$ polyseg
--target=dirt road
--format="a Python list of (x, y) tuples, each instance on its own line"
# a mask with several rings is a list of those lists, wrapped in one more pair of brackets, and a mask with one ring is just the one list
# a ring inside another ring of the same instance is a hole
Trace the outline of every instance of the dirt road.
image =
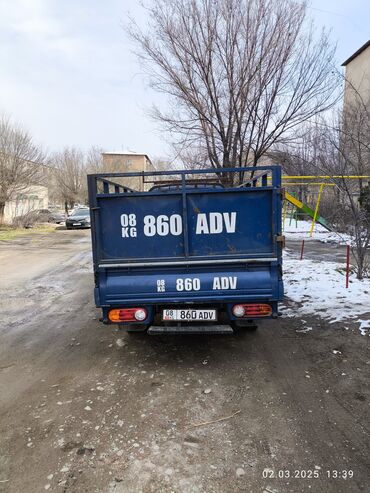
[(199, 492), (203, 493), (256, 492), (344, 492), (369, 491), (369, 388), (370, 350), (356, 328), (346, 324), (330, 325), (318, 318), (292, 318), (262, 323), (258, 332), (235, 336), (186, 336), (170, 337), (130, 336), (98, 321), (99, 313), (93, 305), (89, 231), (60, 231), (31, 240), (27, 238), (0, 245), (0, 450), (0, 490), (8, 492)]

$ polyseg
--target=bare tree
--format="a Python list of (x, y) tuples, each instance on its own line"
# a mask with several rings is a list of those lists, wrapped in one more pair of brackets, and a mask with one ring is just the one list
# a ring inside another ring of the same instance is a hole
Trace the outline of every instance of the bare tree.
[(16, 195), (29, 189), (31, 185), (41, 185), (46, 178), (45, 170), (41, 163), (42, 163), (45, 157), (42, 151), (34, 142), (30, 134), (18, 125), (14, 124), (6, 117), (0, 118), (0, 223), (3, 223), (5, 205), (7, 201), (15, 199)]
[(151, 158), (151, 162), (155, 171), (165, 171), (170, 170), (172, 169), (172, 165), (171, 161), (164, 157), (158, 156)]
[(108, 170), (104, 169), (103, 164), (103, 156), (102, 158), (103, 149), (97, 146), (92, 146), (88, 151), (86, 155), (86, 167), (87, 173), (98, 173), (106, 171), (106, 172), (111, 170)]
[(306, 2), (287, 0), (155, 0), (149, 8), (150, 27), (145, 33), (134, 24), (128, 31), (138, 47), (138, 54), (147, 64), (153, 87), (169, 96), (172, 109), (164, 112), (154, 107), (153, 114), (168, 131), (178, 137), (177, 143), (181, 146), (203, 148), (212, 167), (227, 168), (236, 165), (255, 165), (274, 143), (290, 141), (296, 128), (313, 116), (325, 111), (337, 101), (338, 78), (331, 68), (335, 50), (331, 45), (327, 33), (316, 34), (312, 23), (308, 23)]
[[(361, 176), (370, 176), (370, 115), (369, 106), (358, 96), (350, 105), (346, 105), (333, 126), (327, 126), (323, 133), (322, 144), (317, 156), (317, 160), (320, 167), (338, 176), (334, 181), (340, 193), (336, 195), (338, 202), (338, 222), (344, 225), (353, 238), (352, 253), (356, 263), (357, 278), (361, 279), (366, 275), (370, 275), (370, 260), (369, 256), (370, 240), (370, 212), (367, 206), (369, 198), (369, 187)], [(358, 176), (358, 179), (345, 179), (346, 175)]]
[[(320, 134), (319, 129), (316, 123), (303, 124), (300, 132), (290, 144), (277, 144), (272, 147), (268, 154), (271, 159), (275, 162), (281, 164), (283, 172), (287, 175), (294, 176), (298, 176), (313, 175), (317, 174), (317, 167), (315, 166), (316, 156), (316, 146), (315, 141)], [(306, 202), (311, 193), (312, 188), (305, 185), (299, 185), (294, 187), (294, 191), (300, 200)], [(299, 179), (295, 181), (300, 182)]]
[(57, 153), (52, 156), (51, 161), (55, 171), (55, 179), (59, 189), (60, 199), (64, 202), (66, 213), (68, 213), (68, 208), (72, 208), (77, 201), (85, 202), (87, 198), (86, 169), (85, 159), (83, 154), (79, 149), (71, 147), (72, 148), (66, 148), (62, 151)]
[(352, 254), (355, 261), (357, 278), (361, 279), (365, 276), (370, 274), (370, 195), (369, 180), (361, 178), (361, 176), (370, 176), (370, 115), (369, 106), (359, 96), (346, 105), (343, 110), (333, 114), (330, 120), (326, 119), (313, 125), (308, 133), (309, 139), (302, 141), (298, 140), (295, 144), (286, 150), (286, 160), (291, 163), (301, 163), (302, 171), (310, 174), (327, 175), (331, 176), (331, 183), (335, 186), (326, 191), (325, 217), (336, 227), (337, 231), (347, 233), (353, 238), (352, 245)]

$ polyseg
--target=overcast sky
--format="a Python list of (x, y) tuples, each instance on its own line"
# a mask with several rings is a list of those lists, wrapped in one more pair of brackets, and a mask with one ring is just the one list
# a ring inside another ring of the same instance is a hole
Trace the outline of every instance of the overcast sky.
[[(21, 123), (32, 133), (36, 141), (52, 152), (68, 145), (75, 145), (85, 149), (93, 145), (98, 145), (109, 151), (127, 149), (146, 153), (153, 157), (166, 155), (168, 148), (158, 129), (147, 115), (147, 110), (153, 102), (165, 103), (163, 96), (159, 99), (158, 95), (148, 88), (148, 83), (141, 71), (140, 65), (131, 53), (132, 48), (122, 28), (127, 21), (127, 12), (145, 24), (145, 14), (137, 0), (0, 0), (0, 113), (4, 113)], [(310, 12), (318, 26), (324, 25), (332, 30), (332, 37), (338, 44), (337, 67), (369, 39), (370, 0), (312, 0)]]

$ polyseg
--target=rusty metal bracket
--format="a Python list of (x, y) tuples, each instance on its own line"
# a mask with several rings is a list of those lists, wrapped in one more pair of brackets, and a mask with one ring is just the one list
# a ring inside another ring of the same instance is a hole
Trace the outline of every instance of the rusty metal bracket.
[(284, 248), (285, 248), (285, 236), (283, 235), (276, 235), (276, 241), (279, 243), (281, 243), (281, 247)]

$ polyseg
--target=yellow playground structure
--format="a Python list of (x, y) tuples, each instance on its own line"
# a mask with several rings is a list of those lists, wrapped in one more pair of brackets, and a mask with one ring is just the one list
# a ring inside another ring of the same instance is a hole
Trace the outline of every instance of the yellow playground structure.
[(299, 200), (293, 195), (285, 190), (283, 209), (283, 226), (285, 221), (287, 208), (287, 203), (291, 204), (301, 213), (306, 214), (312, 218), (312, 224), (310, 230), (310, 238), (313, 235), (315, 224), (318, 223), (331, 232), (331, 227), (327, 220), (318, 213), (324, 187), (333, 187), (337, 186), (333, 180), (338, 179), (347, 179), (351, 180), (356, 179), (365, 179), (370, 180), (370, 176), (364, 175), (359, 176), (351, 175), (335, 175), (331, 176), (325, 175), (293, 176), (283, 175), (282, 177), (283, 187), (292, 186), (320, 186), (314, 210)]

